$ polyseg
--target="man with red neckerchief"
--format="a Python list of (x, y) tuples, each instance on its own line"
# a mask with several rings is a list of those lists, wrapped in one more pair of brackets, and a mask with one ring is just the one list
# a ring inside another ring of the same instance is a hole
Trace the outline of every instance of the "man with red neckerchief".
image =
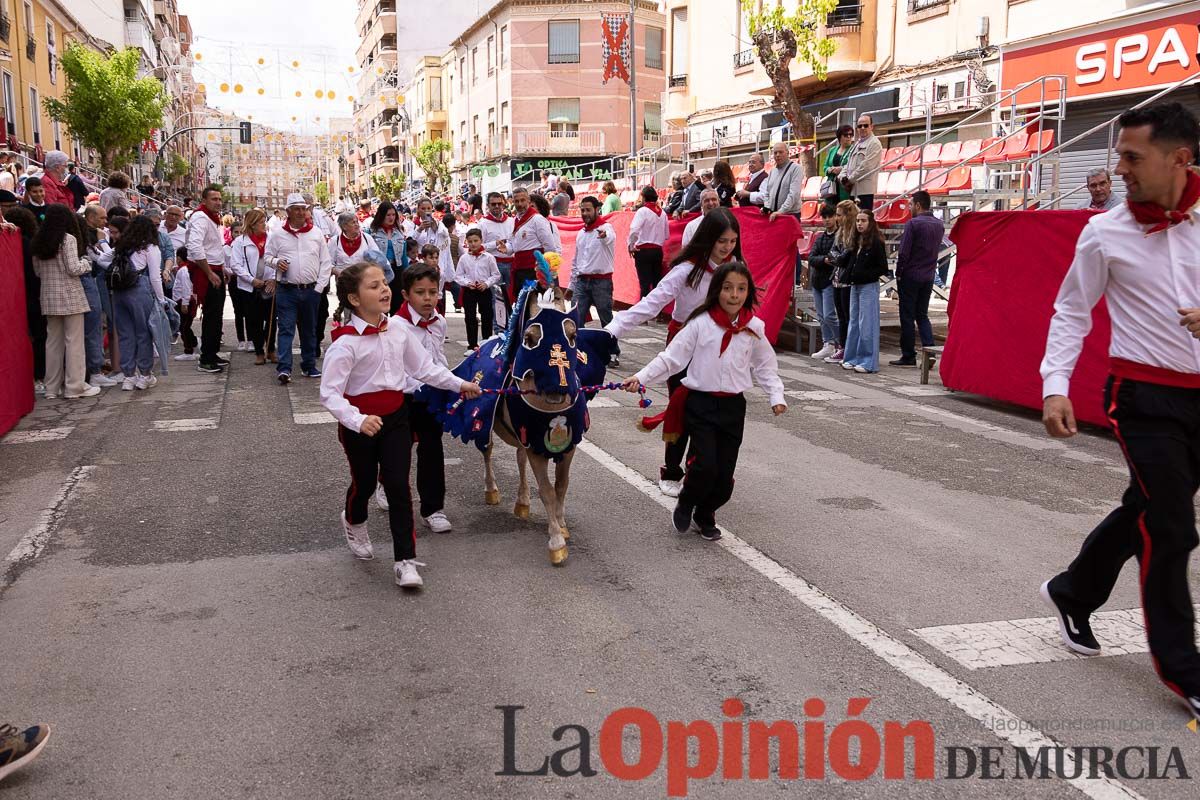
[(308, 205), (300, 193), (291, 193), (287, 199), (287, 220), (281, 228), (270, 234), (264, 253), (265, 264), (274, 269), (277, 275), (276, 298), (278, 353), (277, 376), (282, 386), (291, 381), (292, 361), (292, 343), (298, 325), (301, 339), (301, 372), (306, 377), (314, 378), (322, 376), (316, 364), (322, 331), (319, 326), (320, 298), (325, 293), (332, 271), (332, 259), (322, 231), (314, 226), (308, 215)]
[(498, 290), (505, 304), (506, 311), (512, 311), (507, 288), (511, 283), (511, 274), (512, 256), (509, 246), (512, 239), (514, 220), (506, 211), (506, 202), (504, 196), (497, 192), (490, 192), (486, 199), (488, 213), (477, 221), (477, 225), (483, 234), (484, 250), (495, 258), (501, 277), (501, 283)]
[(1105, 391), (1105, 408), (1132, 475), (1121, 504), (1090, 533), (1071, 566), (1042, 585), (1041, 596), (1055, 609), (1064, 644), (1077, 654), (1096, 655), (1102, 650), (1090, 627), (1089, 616), (1106, 602), (1127, 559), (1137, 557), (1146, 636), (1156, 670), (1165, 685), (1181, 697), (1194, 718), (1200, 719), (1200, 658), (1195, 641), (1193, 608), (1188, 585), (1188, 556), (1198, 543), (1193, 499), (1200, 483), (1200, 242), (1200, 174), (1193, 170), (1200, 148), (1200, 121), (1180, 103), (1166, 103), (1126, 112), (1119, 119), (1117, 174), (1126, 182), (1127, 204), (1090, 218), (1079, 239), (1073, 263), (1059, 291), (1042, 366), (1045, 426), (1051, 436), (1065, 438), (1078, 432), (1069, 393), (1069, 381), (1092, 321), (1092, 308), (1104, 296), (1111, 320), (1110, 375)]
[[(577, 233), (574, 257), (571, 273), (572, 294), (582, 322), (594, 304), (602, 326), (607, 326), (613, 319), (613, 280), (616, 234), (612, 225), (602, 220), (600, 214), (601, 202), (593, 196), (586, 196), (579, 202), (579, 210), (585, 228)], [(614, 336), (609, 367), (619, 367), (619, 346)]]
[(200, 207), (193, 213), (186, 230), (186, 247), (192, 281), (203, 312), (200, 356), (196, 369), (208, 373), (220, 373), (226, 363), (218, 356), (223, 324), (223, 314), (226, 295), (223, 270), (225, 254), (222, 225), (220, 215), (222, 204), (221, 187), (210, 184), (202, 190)]
[(527, 188), (518, 188), (513, 191), (514, 216), (512, 239), (506, 249), (512, 252), (511, 280), (508, 287), (509, 303), (513, 302), (526, 282), (532, 280), (537, 280), (535, 252), (546, 252), (555, 251), (558, 245), (547, 218), (541, 216), (531, 203)]

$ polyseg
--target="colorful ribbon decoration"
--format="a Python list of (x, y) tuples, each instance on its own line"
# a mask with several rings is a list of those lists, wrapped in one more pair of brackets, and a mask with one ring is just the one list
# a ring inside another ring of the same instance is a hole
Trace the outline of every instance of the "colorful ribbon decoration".
[[(515, 385), (501, 389), (481, 389), (482, 394), (510, 395), (537, 394), (537, 390), (524, 390)], [(582, 386), (580, 390), (586, 393), (597, 392), (604, 390), (618, 390), (623, 389), (623, 384), (614, 382), (605, 384), (586, 386)], [(640, 408), (649, 408), (652, 404), (652, 400), (646, 397), (646, 386), (640, 383), (638, 389)], [(447, 406), (447, 412), (453, 414), (461, 403), (461, 396), (460, 400)]]

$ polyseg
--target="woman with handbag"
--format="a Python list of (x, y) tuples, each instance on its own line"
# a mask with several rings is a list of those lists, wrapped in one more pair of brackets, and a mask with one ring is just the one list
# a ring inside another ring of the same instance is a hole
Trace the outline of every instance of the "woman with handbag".
[(40, 305), (47, 324), (45, 394), (46, 400), (63, 396), (70, 399), (95, 396), (101, 392), (101, 387), (87, 384), (84, 332), (84, 316), (91, 309), (80, 278), (92, 270), (89, 261), (81, 255), (80, 234), (75, 215), (65, 205), (51, 204), (46, 207), (44, 221), (31, 243), (33, 270), (40, 281)]
[(255, 353), (255, 364), (260, 365), (277, 361), (275, 350), (275, 322), (273, 310), (273, 295), (275, 283), (275, 273), (262, 258), (267, 240), (267, 220), (265, 211), (256, 208), (247, 212), (243, 221), (243, 233), (230, 243), (230, 269), (236, 277), (238, 288), (244, 293), (247, 334)]
[(849, 125), (841, 125), (837, 131), (837, 138), (827, 151), (820, 168), (820, 173), (825, 176), (820, 188), (821, 199), (832, 207), (851, 197), (849, 188), (839, 181), (838, 177), (847, 164), (854, 140), (854, 129)]
[(123, 391), (144, 390), (155, 385), (157, 380), (153, 373), (154, 348), (151, 318), (156, 304), (164, 301), (161, 273), (162, 257), (157, 227), (147, 216), (138, 216), (129, 222), (111, 251), (108, 273), (116, 329), (120, 344), (121, 371), (125, 376), (121, 387)]

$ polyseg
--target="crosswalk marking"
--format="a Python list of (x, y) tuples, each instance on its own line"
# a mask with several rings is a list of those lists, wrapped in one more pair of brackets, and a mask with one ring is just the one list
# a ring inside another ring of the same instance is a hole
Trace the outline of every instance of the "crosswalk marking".
[(611, 399), (598, 396), (588, 402), (588, 408), (603, 408), (620, 407), (621, 404)]
[(321, 411), (307, 412), (293, 412), (293, 420), (295, 424), (305, 425), (316, 424), (337, 423), (336, 418), (326, 410)]
[(637, 344), (641, 345), (652, 344), (661, 344), (665, 342), (666, 339), (654, 337), (638, 337), (636, 338), (625, 338), (620, 340), (624, 343)]
[(894, 387), (892, 390), (900, 394), (917, 397), (923, 397), (949, 395), (950, 391), (941, 386), (933, 385), (916, 385), (914, 386), (902, 386)]
[(167, 432), (180, 432), (218, 429), (218, 418), (194, 418), (193, 419), (155, 420), (152, 424), (152, 430)]
[(68, 426), (41, 430), (12, 431), (0, 440), (1, 444), (19, 444), (49, 441), (64, 439), (74, 430), (76, 426)]
[[(1057, 620), (1053, 617), (1032, 618), (928, 627), (910, 631), (916, 636), (969, 669), (979, 669), (1089, 658), (1066, 649), (1061, 639)], [(1102, 646), (1101, 657), (1148, 653), (1141, 608), (1097, 612), (1090, 617), (1093, 631)]]
[(824, 401), (843, 400), (852, 399), (847, 395), (834, 391), (809, 390), (805, 391), (795, 390), (784, 391), (785, 396), (798, 400), (811, 401)]

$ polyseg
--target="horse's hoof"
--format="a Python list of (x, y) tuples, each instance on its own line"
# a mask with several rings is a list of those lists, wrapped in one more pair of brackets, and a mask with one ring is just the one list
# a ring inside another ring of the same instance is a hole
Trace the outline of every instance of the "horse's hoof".
[(514, 506), (513, 513), (516, 518), (523, 520), (528, 520), (530, 517), (530, 505), (517, 502)]
[(500, 491), (498, 490), (485, 490), (485, 503), (488, 505), (499, 505), (501, 498)]
[(562, 548), (549, 550), (549, 556), (551, 564), (555, 566), (560, 566), (566, 562), (568, 554), (567, 546), (563, 546)]
[(570, 540), (570, 535), (568, 530), (566, 527), (560, 526), (561, 535), (563, 536), (564, 540)]

